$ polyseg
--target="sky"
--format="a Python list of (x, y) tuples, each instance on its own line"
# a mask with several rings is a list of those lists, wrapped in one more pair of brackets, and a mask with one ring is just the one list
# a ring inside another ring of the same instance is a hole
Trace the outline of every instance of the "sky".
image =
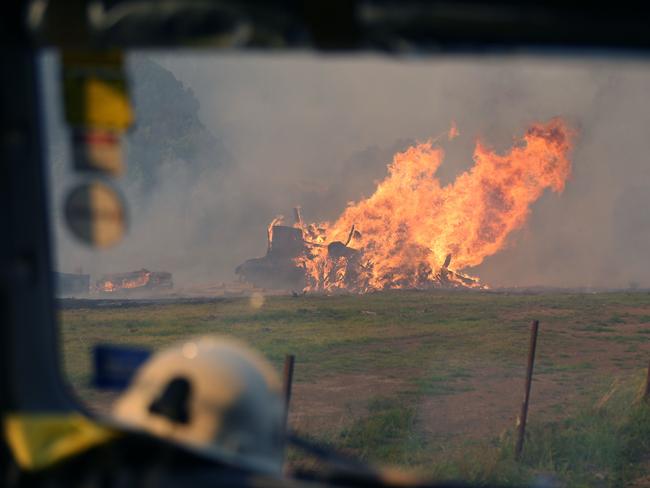
[[(650, 191), (650, 70), (647, 62), (591, 57), (586, 59), (543, 56), (394, 58), (367, 55), (346, 57), (301, 53), (289, 55), (221, 55), (180, 51), (139, 53), (161, 64), (192, 90), (200, 104), (199, 115), (206, 128), (223, 144), (231, 158), (228, 168), (208, 160), (200, 178), (189, 185), (172, 163), (163, 165), (169, 176), (148, 195), (133, 195), (130, 201), (132, 219), (130, 235), (112, 251), (90, 251), (68, 237), (60, 216), (56, 218), (58, 268), (66, 271), (81, 268), (96, 275), (145, 267), (173, 272), (179, 283), (233, 281), (235, 267), (245, 259), (264, 255), (266, 247), (266, 223), (279, 214), (290, 216), (293, 205), (302, 205), (305, 220), (335, 219), (348, 202), (371, 194), (376, 180), (381, 179), (394, 152), (447, 131), (453, 120), (461, 133), (457, 139), (441, 142), (447, 156), (438, 174), (445, 185), (473, 165), (472, 154), (477, 139), (501, 152), (507, 150), (532, 123), (560, 116), (578, 131), (572, 158), (572, 174), (562, 194), (546, 193), (533, 205), (526, 225), (511, 235), (507, 247), (469, 272), (491, 286), (613, 287), (650, 286)], [(55, 181), (55, 188), (69, 188), (70, 181)], [(61, 191), (55, 191), (53, 205), (60, 206)]]

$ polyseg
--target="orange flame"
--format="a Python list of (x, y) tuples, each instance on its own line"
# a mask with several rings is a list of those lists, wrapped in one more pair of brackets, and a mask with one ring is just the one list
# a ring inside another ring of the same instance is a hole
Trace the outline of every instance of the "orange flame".
[(123, 289), (132, 289), (146, 286), (149, 282), (151, 276), (151, 272), (143, 270), (138, 276), (132, 279), (122, 278), (124, 279), (113, 280), (107, 279), (98, 285), (98, 289), (103, 292), (114, 292)]
[(129, 289), (142, 287), (147, 285), (150, 279), (151, 273), (147, 271), (148, 272), (143, 272), (140, 276), (131, 280), (126, 280), (128, 279), (123, 280), (122, 284), (122, 288)]
[(115, 285), (110, 281), (106, 281), (101, 285), (100, 286), (100, 290), (106, 292), (113, 292), (115, 289)]
[[(308, 254), (297, 259), (297, 264), (305, 269), (308, 290), (348, 289), (361, 292), (379, 289), (435, 286), (445, 279), (461, 286), (480, 286), (477, 280), (452, 271), (443, 265), (448, 254), (452, 256), (454, 269), (459, 270), (480, 264), (486, 257), (494, 254), (505, 246), (507, 236), (525, 223), (531, 205), (548, 188), (557, 193), (563, 190), (571, 168), (569, 154), (574, 133), (562, 119), (554, 119), (546, 123), (534, 124), (513, 148), (501, 156), (478, 141), (474, 153), (475, 166), (457, 177), (452, 184), (442, 187), (435, 174), (443, 160), (444, 152), (430, 141), (416, 145), (396, 155), (388, 168), (388, 176), (379, 183), (373, 195), (349, 206), (336, 222), (313, 224), (305, 227), (305, 239), (313, 243)], [(458, 131), (454, 123), (448, 137), (457, 135)], [(333, 245), (338, 252), (332, 254)]]

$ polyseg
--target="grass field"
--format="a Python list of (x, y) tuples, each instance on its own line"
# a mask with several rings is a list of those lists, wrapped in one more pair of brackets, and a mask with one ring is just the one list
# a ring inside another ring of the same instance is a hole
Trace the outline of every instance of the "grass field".
[[(62, 338), (66, 371), (70, 382), (89, 403), (105, 410), (111, 395), (89, 389), (89, 349), (96, 343), (139, 344), (155, 349), (195, 335), (216, 333), (237, 336), (263, 351), (280, 369), (284, 355), (291, 352), (297, 357), (290, 422), (293, 428), (314, 439), (340, 447), (368, 461), (409, 468), (436, 478), (462, 478), (476, 481), (521, 482), (544, 476), (556, 478), (571, 486), (650, 486), (650, 408), (639, 400), (650, 355), (650, 293), (609, 293), (587, 294), (557, 293), (521, 294), (487, 292), (406, 291), (334, 296), (267, 297), (262, 305), (247, 298), (218, 299), (201, 303), (141, 303), (134, 306), (93, 306), (83, 304), (61, 310)], [(513, 431), (522, 396), (531, 319), (541, 320), (527, 439), (523, 459), (517, 464), (512, 455)], [(296, 453), (289, 453), (294, 466), (310, 463)]]

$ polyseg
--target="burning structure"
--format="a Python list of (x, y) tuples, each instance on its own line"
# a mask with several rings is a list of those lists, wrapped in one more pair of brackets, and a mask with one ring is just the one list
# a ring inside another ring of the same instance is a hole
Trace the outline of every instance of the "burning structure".
[[(297, 208), (293, 226), (283, 225), (282, 217), (275, 218), (268, 227), (267, 256), (246, 261), (235, 270), (242, 279), (261, 287), (300, 289), (308, 291), (327, 291), (344, 290), (361, 293), (381, 289), (458, 287), (467, 288), (483, 287), (477, 279), (464, 274), (459, 271), (476, 265), (505, 246), (507, 236), (525, 223), (531, 205), (547, 188), (561, 193), (570, 173), (569, 155), (573, 132), (561, 119), (554, 119), (544, 124), (534, 124), (508, 152), (500, 154), (478, 142), (474, 152), (474, 167), (458, 176), (453, 183), (443, 187), (435, 174), (443, 159), (445, 152), (430, 141), (413, 146), (395, 155), (385, 179), (379, 183), (373, 195), (350, 205), (336, 221), (305, 224)], [(449, 139), (459, 134), (454, 124)]]
[[(308, 252), (308, 247), (301, 227), (281, 225), (282, 217), (278, 217), (269, 224), (267, 231), (267, 251), (265, 257), (249, 259), (236, 268), (235, 272), (245, 281), (262, 288), (301, 290), (306, 287), (305, 273), (298, 263)], [(295, 214), (299, 216), (299, 209), (296, 207)]]
[(143, 268), (143, 269), (131, 272), (105, 275), (95, 282), (95, 291), (102, 293), (110, 293), (140, 291), (164, 290), (173, 288), (172, 274), (168, 272), (153, 272)]
[[(235, 272), (245, 281), (262, 288), (321, 291), (346, 290), (356, 292), (366, 292), (372, 290), (369, 286), (369, 264), (364, 259), (363, 252), (350, 246), (351, 241), (362, 237), (359, 231), (352, 227), (345, 242), (333, 241), (326, 245), (308, 240), (314, 233), (314, 225), (304, 226), (300, 217), (300, 210), (298, 206), (294, 211), (298, 217), (294, 226), (282, 225), (282, 217), (276, 217), (269, 226), (267, 252), (264, 257), (249, 259), (236, 268)], [(428, 276), (412, 287), (431, 288), (452, 288), (459, 287), (478, 288), (483, 287), (477, 279), (453, 270), (449, 268), (452, 256), (448, 254), (435, 276)], [(315, 275), (308, 274), (308, 264), (318, 264)], [(393, 283), (389, 288), (400, 288), (399, 283)]]

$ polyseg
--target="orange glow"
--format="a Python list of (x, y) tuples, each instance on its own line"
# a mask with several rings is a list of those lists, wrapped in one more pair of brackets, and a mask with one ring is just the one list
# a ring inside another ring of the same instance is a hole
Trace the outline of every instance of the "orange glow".
[(140, 276), (131, 280), (123, 280), (122, 284), (122, 288), (129, 289), (141, 287), (146, 286), (149, 281), (151, 273), (149, 272), (143, 272)]
[(114, 284), (110, 281), (106, 281), (100, 286), (100, 290), (106, 292), (112, 292), (116, 289), (115, 288)]
[[(439, 286), (459, 286), (480, 287), (478, 280), (461, 274), (457, 271), (478, 265), (487, 257), (504, 248), (507, 236), (526, 222), (532, 203), (538, 199), (547, 188), (559, 193), (563, 190), (571, 168), (569, 157), (574, 132), (562, 119), (554, 119), (546, 123), (537, 123), (531, 126), (520, 141), (504, 154), (499, 154), (479, 141), (474, 150), (474, 167), (458, 176), (454, 182), (443, 187), (435, 174), (444, 158), (444, 152), (431, 141), (415, 145), (395, 155), (384, 180), (379, 183), (373, 195), (349, 206), (335, 222), (325, 222), (302, 226), (309, 251), (295, 260), (304, 269), (307, 279), (306, 289), (329, 291), (339, 289), (361, 292), (390, 288), (423, 288)], [(458, 130), (453, 122), (447, 138), (452, 139), (458, 135)], [(451, 253), (451, 266), (445, 267), (444, 262)]]
[(138, 276), (132, 279), (106, 280), (99, 284), (98, 289), (103, 292), (114, 292), (123, 289), (132, 289), (146, 286), (150, 280), (151, 272), (142, 270)]

